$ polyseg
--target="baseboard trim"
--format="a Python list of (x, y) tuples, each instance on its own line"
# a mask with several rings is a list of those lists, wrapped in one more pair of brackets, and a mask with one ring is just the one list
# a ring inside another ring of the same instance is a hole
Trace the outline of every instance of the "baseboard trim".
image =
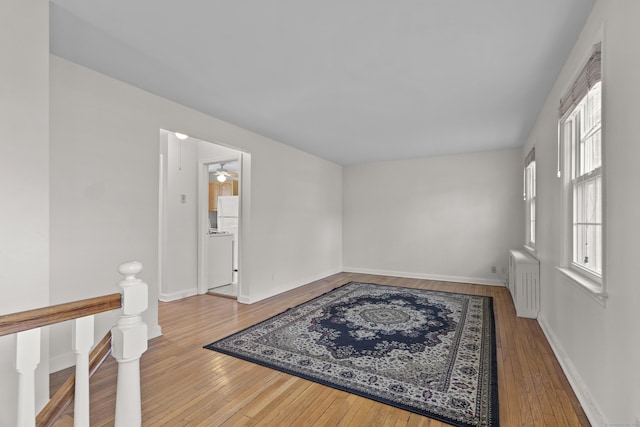
[(566, 353), (559, 340), (546, 320), (543, 315), (538, 315), (537, 320), (551, 347), (559, 363), (578, 399), (589, 421), (593, 427), (604, 427), (608, 425), (602, 413), (598, 408), (589, 391), (575, 367)]
[(504, 281), (497, 279), (492, 279), (456, 276), (441, 275), (426, 273), (404, 272), (400, 271), (384, 270), (350, 267), (344, 267), (343, 272), (390, 276), (408, 278), (432, 280), (438, 281), (475, 284), (483, 285), (504, 287)]
[(158, 337), (162, 335), (162, 331), (160, 325), (156, 325), (152, 327), (149, 327), (148, 330), (148, 339), (152, 339)]
[(341, 272), (352, 273), (357, 273), (377, 275), (434, 280), (447, 282), (468, 283), (473, 284), (504, 287), (504, 282), (499, 279), (493, 279), (477, 278), (457, 276), (449, 276), (421, 273), (416, 273), (395, 271), (368, 269), (348, 267), (334, 269), (315, 275), (279, 286), (275, 291), (265, 295), (253, 296), (239, 295), (237, 301), (244, 304), (252, 304), (299, 287), (314, 281), (316, 281)]
[(260, 301), (280, 294), (289, 291), (307, 284), (344, 271), (340, 268), (336, 268), (328, 271), (307, 277), (303, 279), (293, 281), (280, 286), (274, 289), (274, 291), (264, 295), (247, 297), (246, 295), (238, 295), (237, 301), (244, 304), (252, 304)]
[[(75, 366), (76, 361), (74, 352), (69, 352), (53, 357), (49, 359), (49, 373), (57, 372), (64, 369)], [(162, 335), (162, 331), (160, 325), (156, 325), (158, 326), (148, 328), (148, 340), (158, 337)]]
[(181, 291), (170, 293), (161, 293), (158, 299), (162, 302), (169, 302), (192, 296), (197, 294), (197, 288), (194, 288)]

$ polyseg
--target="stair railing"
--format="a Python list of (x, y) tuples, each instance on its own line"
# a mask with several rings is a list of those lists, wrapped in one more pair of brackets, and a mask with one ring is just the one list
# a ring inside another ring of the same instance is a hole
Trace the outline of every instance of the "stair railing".
[[(121, 264), (117, 270), (126, 277), (118, 283), (123, 292), (89, 299), (0, 316), (0, 336), (16, 334), (16, 354), (15, 364), (18, 375), (18, 402), (17, 425), (21, 427), (32, 427), (36, 425), (35, 404), (35, 370), (40, 360), (40, 332), (42, 327), (73, 319), (72, 336), (73, 349), (76, 355), (74, 426), (89, 427), (89, 353), (94, 341), (94, 315), (122, 307), (122, 314), (111, 331), (112, 355), (118, 363), (118, 368), (115, 422), (116, 427), (136, 427), (141, 425), (140, 369), (139, 364), (140, 357), (147, 349), (147, 326), (142, 320), (141, 314), (148, 308), (148, 285), (135, 276), (142, 271), (142, 264), (134, 261)], [(38, 425), (49, 425), (53, 420), (38, 420)], [(46, 407), (48, 413), (60, 413)]]

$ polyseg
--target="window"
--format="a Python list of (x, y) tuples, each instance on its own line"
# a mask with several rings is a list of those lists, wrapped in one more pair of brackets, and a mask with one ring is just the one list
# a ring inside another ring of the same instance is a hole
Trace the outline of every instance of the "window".
[(566, 218), (570, 221), (567, 232), (567, 267), (601, 286), (603, 266), (602, 169), (601, 59), (600, 44), (594, 46), (594, 51), (586, 66), (566, 96), (561, 100), (560, 115), (560, 136), (565, 155), (564, 170)]
[(531, 250), (535, 250), (536, 234), (536, 173), (535, 148), (533, 148), (527, 156), (525, 161), (524, 178), (524, 198), (526, 205), (526, 222), (527, 226), (526, 233), (526, 244), (525, 246)]

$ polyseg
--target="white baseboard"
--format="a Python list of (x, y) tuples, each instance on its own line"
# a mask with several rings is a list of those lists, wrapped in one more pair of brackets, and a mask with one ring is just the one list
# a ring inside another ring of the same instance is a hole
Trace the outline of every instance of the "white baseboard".
[(589, 391), (575, 367), (571, 361), (557, 337), (544, 317), (540, 314), (537, 319), (561, 367), (577, 397), (589, 421), (593, 427), (604, 427), (608, 426), (602, 413), (598, 408)]
[(148, 332), (148, 339), (152, 339), (158, 337), (162, 335), (162, 331), (160, 325), (157, 325), (153, 327), (149, 327)]
[(272, 289), (268, 294), (257, 296), (253, 295), (249, 297), (245, 295), (239, 295), (236, 301), (246, 304), (251, 304), (262, 300), (296, 288), (317, 280), (342, 272), (367, 274), (399, 277), (425, 279), (449, 282), (468, 283), (474, 284), (505, 287), (502, 279), (493, 279), (477, 278), (457, 276), (447, 276), (430, 274), (368, 269), (349, 267), (344, 267), (331, 270), (299, 280), (281, 285)]
[(158, 299), (162, 302), (169, 302), (192, 296), (197, 294), (197, 288), (194, 288), (181, 291), (170, 293), (161, 293)]
[(308, 276), (305, 278), (291, 282), (272, 288), (272, 291), (264, 295), (247, 297), (246, 295), (239, 295), (237, 299), (238, 302), (246, 304), (252, 304), (257, 302), (294, 289), (307, 284), (324, 278), (342, 272), (342, 268), (337, 268), (316, 275)]
[[(70, 352), (50, 358), (49, 363), (49, 373), (57, 372), (64, 369), (71, 367), (75, 365), (75, 353), (71, 352)], [(162, 335), (161, 327), (158, 324), (157, 326), (148, 328), (148, 339), (155, 338)]]
[(497, 286), (504, 287), (504, 281), (500, 279), (492, 279), (456, 276), (449, 276), (426, 273), (404, 272), (400, 271), (382, 270), (352, 267), (344, 267), (343, 270), (345, 272), (367, 274), (399, 277), (408, 278), (423, 279), (439, 281), (476, 284), (482, 285)]

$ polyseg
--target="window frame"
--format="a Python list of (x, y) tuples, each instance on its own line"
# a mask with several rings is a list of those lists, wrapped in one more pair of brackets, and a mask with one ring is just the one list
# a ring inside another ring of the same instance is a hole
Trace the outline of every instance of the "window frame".
[[(602, 217), (603, 204), (602, 171), (602, 161), (599, 167), (584, 173), (579, 173), (578, 169), (583, 166), (582, 158), (582, 141), (597, 132), (601, 132), (602, 125), (601, 120), (595, 132), (591, 131), (583, 135), (581, 131), (584, 112), (580, 105), (570, 111), (567, 117), (560, 122), (565, 126), (570, 119), (572, 127), (572, 136), (569, 141), (564, 140), (563, 133), (563, 142), (568, 145), (566, 155), (570, 158), (567, 173), (569, 215), (569, 225), (571, 237), (569, 243), (568, 266), (577, 273), (585, 276), (591, 281), (601, 286), (603, 273), (602, 268), (604, 257), (604, 246), (602, 237), (604, 225)], [(579, 222), (576, 218), (577, 214), (576, 188), (599, 177), (600, 179), (599, 203), (600, 215), (600, 220), (598, 224), (601, 229), (599, 246), (601, 271), (599, 272), (588, 268), (576, 261), (576, 244), (575, 229)], [(600, 141), (600, 151), (603, 146)]]
[(524, 189), (523, 193), (525, 204), (525, 221), (526, 225), (525, 242), (525, 249), (535, 255), (536, 247), (536, 195), (537, 187), (535, 151), (535, 147), (530, 151), (525, 160), (524, 175)]
[[(606, 251), (605, 226), (606, 222), (605, 213), (606, 201), (604, 184), (605, 180), (606, 162), (604, 154), (605, 141), (604, 88), (600, 68), (597, 81), (594, 85), (589, 87), (583, 97), (575, 100), (573, 105), (568, 109), (563, 104), (573, 88), (569, 89), (561, 101), (561, 109), (565, 109), (564, 114), (560, 114), (558, 122), (558, 177), (562, 178), (562, 242), (562, 256), (561, 265), (557, 267), (560, 272), (573, 283), (578, 285), (597, 299), (600, 303), (604, 304), (607, 298), (606, 287)], [(574, 261), (576, 240), (574, 231), (576, 206), (575, 190), (578, 185), (599, 177), (600, 182), (599, 192), (600, 226), (600, 274)], [(578, 174), (575, 169), (581, 162), (580, 142), (600, 131), (599, 149), (601, 165), (583, 174)], [(596, 85), (600, 85), (600, 120), (596, 130), (581, 135), (582, 127), (581, 119), (584, 113), (584, 105), (587, 98)], [(601, 43), (597, 43), (589, 61), (593, 59), (594, 52), (600, 55)], [(592, 65), (588, 62), (581, 73)], [(600, 59), (598, 63), (601, 68)]]

